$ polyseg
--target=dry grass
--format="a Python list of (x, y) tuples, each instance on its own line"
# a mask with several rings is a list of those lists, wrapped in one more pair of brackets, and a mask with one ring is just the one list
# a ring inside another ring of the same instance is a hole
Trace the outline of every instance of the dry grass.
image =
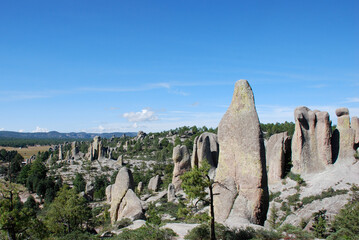
[(38, 155), (36, 154), (40, 151), (41, 152), (48, 151), (51, 146), (49, 145), (45, 146), (31, 146), (24, 148), (5, 147), (0, 146), (0, 149), (4, 149), (8, 151), (16, 151), (24, 157), (24, 159), (28, 159), (29, 158), (33, 155)]

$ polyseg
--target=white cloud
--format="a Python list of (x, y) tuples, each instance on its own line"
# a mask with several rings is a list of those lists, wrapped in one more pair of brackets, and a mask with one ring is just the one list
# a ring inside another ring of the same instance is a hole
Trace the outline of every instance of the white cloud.
[(38, 125), (35, 130), (31, 131), (35, 133), (36, 132), (48, 132), (48, 129), (39, 127)]
[(101, 125), (99, 125), (98, 128), (99, 132), (103, 132), (105, 129), (106, 128)]
[(161, 83), (156, 83), (148, 85), (150, 88), (167, 88), (167, 89), (171, 88), (171, 87), (170, 83), (163, 82)]
[(347, 103), (359, 103), (359, 97), (355, 97), (351, 98), (347, 98), (346, 104)]
[(189, 93), (176, 89), (177, 90), (169, 91), (169, 93), (177, 95), (186, 96), (191, 95)]
[(21, 133), (25, 131), (23, 129), (19, 129), (21, 130), (19, 130), (17, 131)]
[(4, 128), (0, 128), (0, 131), (4, 131), (5, 129)]
[(139, 122), (154, 121), (158, 120), (158, 116), (154, 114), (156, 113), (155, 112), (150, 110), (151, 109), (145, 108), (147, 109), (143, 109), (139, 112), (134, 112), (124, 113), (123, 116), (125, 118), (130, 122)]
[(295, 107), (286, 106), (270, 105), (257, 105), (256, 109), (257, 109), (259, 120), (262, 123), (272, 123), (290, 121), (294, 121), (294, 117), (293, 116)]

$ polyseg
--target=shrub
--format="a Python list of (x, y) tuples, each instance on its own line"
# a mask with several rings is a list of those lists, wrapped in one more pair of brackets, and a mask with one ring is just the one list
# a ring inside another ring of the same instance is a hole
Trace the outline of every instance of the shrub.
[(314, 218), (313, 223), (311, 229), (314, 233), (316, 237), (322, 238), (326, 238), (328, 234), (327, 233), (327, 220), (326, 211), (327, 210), (323, 209), (316, 212), (313, 215)]
[(359, 239), (359, 189), (357, 185), (353, 185), (351, 189), (352, 193), (351, 194), (351, 198), (348, 203), (344, 207), (344, 208), (340, 210), (339, 214), (337, 215), (332, 223), (332, 229), (331, 229), (334, 233), (328, 239)]
[(343, 189), (334, 190), (334, 189), (330, 187), (329, 189), (325, 190), (320, 194), (306, 197), (305, 196), (302, 200), (302, 204), (305, 205), (310, 203), (316, 200), (320, 200), (325, 198), (334, 197), (332, 196), (347, 194), (349, 190)]
[[(251, 239), (272, 240), (279, 239), (282, 237), (280, 233), (274, 231), (262, 230), (257, 230), (257, 231), (250, 227), (248, 227), (245, 229), (231, 229), (221, 224), (216, 224), (216, 235), (217, 239), (236, 240), (238, 239), (243, 240)], [(195, 228), (190, 231), (185, 237), (185, 239), (190, 240), (205, 240), (210, 239), (210, 228), (208, 224), (201, 224)]]
[(271, 192), (270, 191), (269, 198), (269, 202), (270, 202), (275, 199), (281, 195), (281, 192), (273, 192), (275, 193)]
[(81, 192), (85, 191), (86, 186), (86, 182), (82, 174), (80, 173), (76, 173), (75, 178), (73, 181), (73, 185), (76, 189), (78, 193)]
[(154, 204), (150, 204), (147, 211), (148, 216), (147, 218), (147, 222), (151, 223), (158, 226), (159, 225), (161, 224), (161, 217), (160, 217), (156, 208)]
[(289, 172), (288, 177), (294, 181), (295, 181), (299, 184), (298, 185), (302, 186), (306, 186), (306, 183), (303, 178), (301, 178), (300, 174), (296, 174), (291, 172)]
[(293, 206), (294, 205), (299, 201), (299, 197), (300, 195), (301, 194), (298, 193), (288, 196), (288, 204)]
[(118, 229), (120, 229), (128, 226), (132, 224), (134, 222), (130, 221), (132, 220), (128, 218), (124, 218), (120, 220), (121, 221), (116, 222)]
[(300, 222), (300, 226), (302, 230), (303, 229), (306, 227), (310, 220), (310, 218), (304, 219), (303, 217)]
[(101, 239), (96, 236), (92, 235), (89, 233), (87, 232), (76, 231), (72, 232), (63, 236), (61, 236), (53, 239), (60, 240), (72, 240), (76, 239), (77, 240), (88, 240)]
[[(289, 224), (286, 224), (277, 230), (282, 233), (284, 235), (284, 239), (296, 239), (309, 240), (314, 239), (314, 236), (310, 233), (303, 230), (299, 228)], [(295, 235), (295, 237), (290, 237), (290, 235)]]
[(147, 240), (171, 240), (176, 234), (173, 230), (169, 229), (161, 229), (157, 226), (149, 225), (151, 224), (147, 224), (135, 230), (124, 229), (124, 231), (120, 234), (113, 238), (114, 239), (123, 240), (121, 239), (132, 240), (136, 240), (140, 239)]
[(201, 225), (196, 227), (189, 232), (185, 237), (185, 239), (190, 240), (205, 240), (210, 238), (210, 230), (208, 225), (206, 224), (201, 224)]
[(270, 210), (270, 216), (268, 220), (269, 224), (271, 229), (275, 229), (280, 226), (278, 219), (278, 209), (274, 206), (276, 205), (273, 205)]

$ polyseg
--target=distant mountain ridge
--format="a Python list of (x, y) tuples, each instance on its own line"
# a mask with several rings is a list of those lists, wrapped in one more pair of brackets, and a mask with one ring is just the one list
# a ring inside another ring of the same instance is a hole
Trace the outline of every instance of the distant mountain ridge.
[(32, 133), (26, 132), (4, 131), (0, 131), (0, 139), (3, 138), (8, 138), (29, 139), (91, 139), (95, 137), (95, 136), (99, 136), (103, 138), (111, 138), (112, 136), (119, 137), (120, 137), (125, 134), (127, 136), (128, 136), (132, 137), (137, 135), (137, 133), (135, 132), (123, 132), (101, 133), (93, 133), (79, 132), (61, 133), (56, 131), (44, 132), (38, 132)]

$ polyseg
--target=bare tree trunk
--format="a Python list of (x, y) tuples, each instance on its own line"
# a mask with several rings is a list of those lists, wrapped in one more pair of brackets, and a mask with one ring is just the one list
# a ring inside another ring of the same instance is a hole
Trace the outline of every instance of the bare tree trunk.
[[(215, 231), (215, 221), (214, 214), (213, 197), (213, 187), (211, 183), (209, 187), (210, 195), (210, 208), (211, 220), (210, 239), (212, 240), (216, 240)], [(208, 175), (207, 174), (207, 178), (208, 178), (210, 182), (211, 181)]]
[(9, 240), (16, 240), (16, 235), (15, 231), (11, 230), (8, 230), (8, 236)]

